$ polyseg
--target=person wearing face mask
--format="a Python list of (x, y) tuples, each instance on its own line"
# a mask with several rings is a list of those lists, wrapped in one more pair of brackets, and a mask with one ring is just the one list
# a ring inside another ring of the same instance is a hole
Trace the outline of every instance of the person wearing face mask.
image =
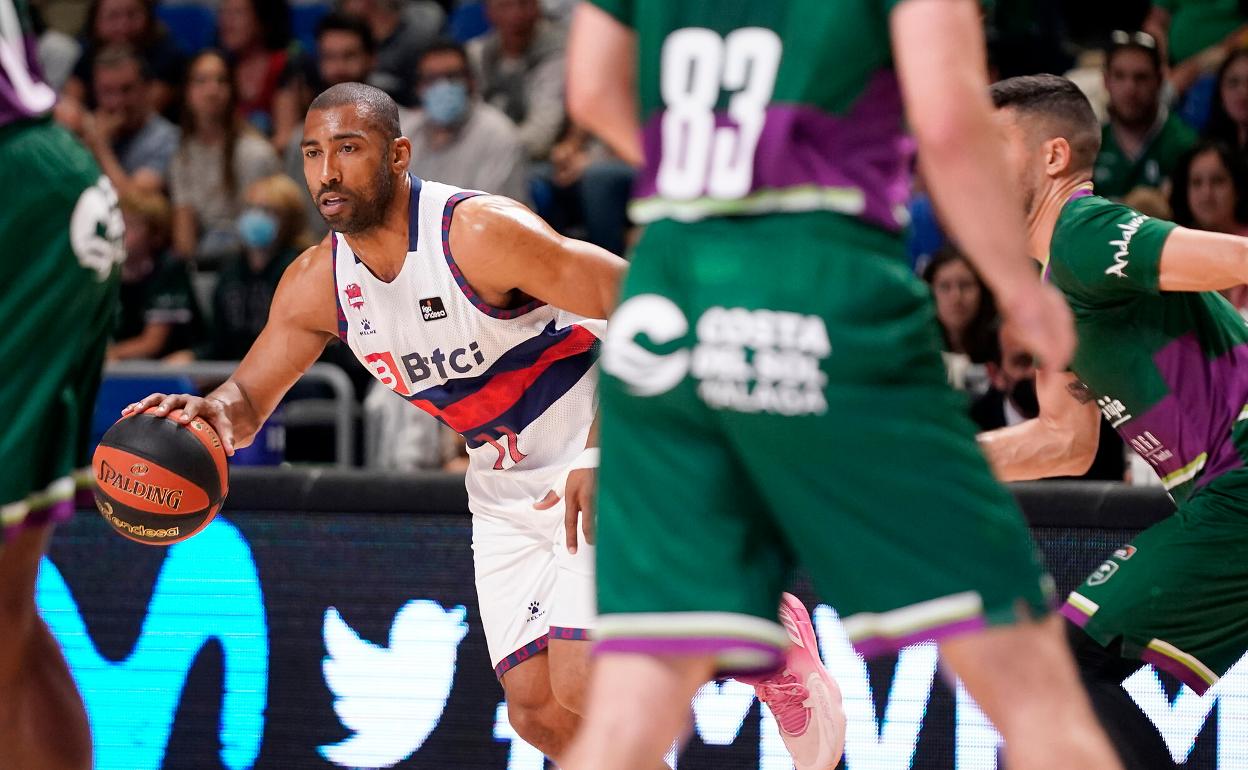
[(524, 203), (529, 201), (527, 154), (517, 129), (501, 111), (478, 99), (466, 51), (462, 45), (448, 41), (434, 44), (423, 53), (418, 64), (418, 86), (422, 110), (400, 112), (402, 131), (412, 142), (410, 171), (418, 177), (505, 196)]
[(246, 189), (244, 209), (237, 221), (238, 236), (244, 247), (237, 258), (224, 262), (212, 300), (213, 318), (208, 338), (182, 359), (235, 360), (244, 355), (267, 322), (269, 307), (283, 271), (310, 242), (305, 233), (302, 194), (297, 185), (284, 175), (277, 174), (257, 180)]

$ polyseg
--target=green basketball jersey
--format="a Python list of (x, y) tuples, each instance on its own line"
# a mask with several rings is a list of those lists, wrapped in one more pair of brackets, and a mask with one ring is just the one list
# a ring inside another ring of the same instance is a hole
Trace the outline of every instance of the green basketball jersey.
[(902, 100), (892, 68), (888, 15), (899, 0), (678, 0), (591, 0), (638, 33), (639, 94), (646, 161), (629, 212), (637, 222), (669, 218), (688, 222), (715, 216), (832, 210), (896, 232), (904, 222), (913, 142), (904, 133)]
[(1163, 244), (1176, 225), (1150, 217), (1082, 190), (1066, 202), (1054, 229), (1046, 275), (1065, 295), (1075, 315), (1079, 346), (1071, 368), (1093, 394), (1103, 414), (1136, 452), (1149, 461), (1177, 502), (1224, 473), (1244, 465), (1236, 424), (1248, 417), (1248, 327), (1235, 309), (1217, 293), (1162, 292), (1159, 287), (1159, 268)]

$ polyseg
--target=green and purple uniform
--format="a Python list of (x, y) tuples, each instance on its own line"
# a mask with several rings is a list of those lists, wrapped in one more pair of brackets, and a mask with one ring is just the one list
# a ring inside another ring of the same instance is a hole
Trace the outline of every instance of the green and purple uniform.
[(1248, 476), (1248, 326), (1236, 310), (1217, 293), (1162, 292), (1159, 286), (1160, 253), (1175, 224), (1151, 218), (1082, 190), (1066, 202), (1054, 229), (1046, 275), (1066, 296), (1075, 316), (1079, 347), (1071, 367), (1122, 439), (1154, 467), (1179, 510), (1114, 553), (1070, 597), (1061, 611), (1103, 646), (1121, 640), (1123, 655), (1149, 661), (1202, 693), (1248, 650)]
[(902, 102), (891, 64), (887, 0), (763, 0), (725, 4), (701, 0), (593, 0), (638, 33), (639, 83), (647, 161), (630, 211), (648, 226), (634, 254), (622, 301), (609, 326), (603, 356), (598, 568), (601, 650), (712, 654), (723, 672), (764, 669), (777, 664), (788, 637), (775, 620), (778, 598), (795, 565), (802, 564), (843, 619), (850, 637), (865, 655), (1047, 611), (1049, 586), (1023, 522), (1007, 492), (991, 478), (960, 397), (947, 388), (931, 294), (908, 268), (900, 234), (913, 144), (903, 131)]
[(38, 76), (33, 38), (23, 29), (8, 29), (8, 23), (25, 19), (25, 0), (0, 0), (0, 36), (17, 50), (24, 44), (27, 56), (0, 61), (0, 187), (8, 193), (0, 213), (0, 286), (4, 287), (0, 302), (0, 404), (4, 410), (0, 447), (0, 531), (11, 533), (26, 525), (42, 525), (70, 515), (75, 485), (88, 481), (90, 423), (106, 345), (116, 311), (119, 267), (123, 257), (122, 222), (114, 191), (85, 147), (47, 117), (56, 95)]

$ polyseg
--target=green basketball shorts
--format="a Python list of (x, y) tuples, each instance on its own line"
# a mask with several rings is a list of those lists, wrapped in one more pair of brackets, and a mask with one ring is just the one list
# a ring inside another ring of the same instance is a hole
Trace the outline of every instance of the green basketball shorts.
[(25, 525), (41, 525), (70, 515), (75, 485), (86, 483), (91, 419), (108, 337), (116, 311), (118, 268), (124, 256), (122, 241), (123, 226), (116, 195), (88, 152), (66, 131), (48, 120), (26, 121), (0, 128), (0, 169), (9, 195), (0, 211), (0, 286), (4, 287), (0, 300), (0, 404), (4, 410), (0, 444), (0, 524), (8, 534)]
[(779, 597), (796, 565), (809, 572), (822, 599), (835, 607), (858, 650), (867, 656), (926, 640), (1047, 613), (1052, 590), (1022, 518), (1008, 492), (994, 480), (975, 441), (964, 398), (947, 388), (931, 295), (904, 263), (893, 238), (833, 214), (727, 218), (685, 225), (664, 220), (649, 227), (636, 251), (621, 304), (609, 324), (602, 362), (602, 458), (597, 559), (601, 650), (714, 656), (723, 674), (774, 669), (788, 641), (776, 618)]

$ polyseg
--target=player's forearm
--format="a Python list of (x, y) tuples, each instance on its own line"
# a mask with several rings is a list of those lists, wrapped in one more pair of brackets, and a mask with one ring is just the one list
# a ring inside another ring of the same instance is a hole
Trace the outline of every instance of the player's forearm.
[(237, 448), (249, 446), (268, 415), (260, 413), (240, 384), (231, 378), (207, 395), (207, 399), (217, 402), (221, 405), (229, 421), (233, 431), (233, 445)]
[(568, 52), (567, 102), (569, 115), (574, 122), (603, 141), (625, 162), (639, 167), (644, 161), (635, 84), (635, 39), (633, 32), (603, 11), (589, 3), (581, 3), (574, 13)]
[(1086, 472), (1095, 456), (1095, 445), (1081, 444), (1071, 433), (1061, 430), (1039, 417), (1016, 425), (978, 434), (978, 442), (997, 478), (1005, 482), (1037, 479), (1057, 476), (1078, 475)]
[(1224, 234), (1177, 228), (1167, 238), (1162, 251), (1159, 269), (1159, 288), (1165, 291), (1186, 291), (1190, 292), (1219, 291), (1248, 283), (1248, 238)]

